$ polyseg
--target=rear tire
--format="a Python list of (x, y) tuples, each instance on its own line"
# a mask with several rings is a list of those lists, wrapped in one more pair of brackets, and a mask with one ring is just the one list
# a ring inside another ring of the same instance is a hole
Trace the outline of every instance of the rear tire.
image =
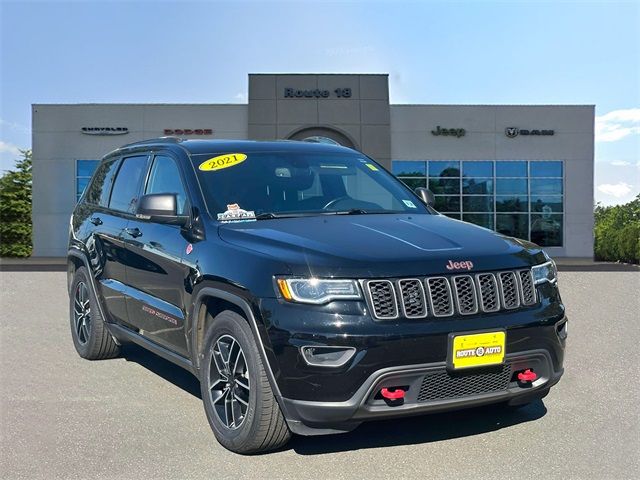
[(224, 311), (215, 317), (208, 329), (205, 337), (203, 362), (201, 372), (201, 389), (204, 406), (207, 417), (214, 434), (221, 445), (234, 452), (244, 454), (262, 453), (280, 448), (289, 441), (291, 434), (269, 383), (253, 333), (246, 319), (234, 312)]
[(93, 294), (90, 283), (89, 274), (85, 267), (80, 267), (75, 272), (70, 292), (70, 325), (73, 342), (76, 350), (81, 357), (90, 360), (96, 360), (113, 358), (119, 355), (120, 349), (107, 329), (98, 307), (97, 300)]

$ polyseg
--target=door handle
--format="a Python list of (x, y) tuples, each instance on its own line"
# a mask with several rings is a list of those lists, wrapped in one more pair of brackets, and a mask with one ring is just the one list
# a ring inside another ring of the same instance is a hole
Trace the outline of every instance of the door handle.
[(125, 232), (129, 235), (135, 238), (142, 236), (142, 232), (139, 228), (135, 227), (137, 228), (125, 228)]
[(98, 226), (103, 224), (102, 220), (98, 217), (91, 217), (89, 221), (94, 225)]

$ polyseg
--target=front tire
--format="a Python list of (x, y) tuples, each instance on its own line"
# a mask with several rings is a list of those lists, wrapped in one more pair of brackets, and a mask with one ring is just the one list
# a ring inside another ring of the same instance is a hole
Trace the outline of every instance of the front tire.
[(95, 360), (113, 358), (119, 355), (120, 349), (107, 329), (97, 304), (97, 300), (93, 294), (90, 283), (89, 274), (85, 267), (80, 267), (75, 272), (70, 293), (70, 325), (73, 342), (76, 350), (83, 359)]
[(277, 449), (286, 444), (290, 438), (291, 434), (270, 386), (255, 339), (246, 319), (231, 311), (224, 311), (215, 317), (208, 328), (205, 338), (201, 383), (202, 397), (206, 414), (211, 427), (218, 441), (226, 448), (234, 452), (244, 454), (260, 453)]

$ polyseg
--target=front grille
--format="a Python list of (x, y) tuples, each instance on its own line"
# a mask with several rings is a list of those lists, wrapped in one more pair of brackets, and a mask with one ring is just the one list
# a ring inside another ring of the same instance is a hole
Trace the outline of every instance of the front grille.
[(530, 270), (518, 270), (493, 273), (481, 273), (473, 275), (457, 275), (449, 278), (441, 276), (424, 278), (401, 279), (392, 281), (385, 279), (364, 281), (363, 285), (374, 317), (378, 319), (396, 319), (402, 314), (407, 319), (417, 319), (429, 317), (447, 317), (455, 314), (464, 315), (472, 315), (479, 312), (490, 313), (533, 305), (537, 303), (537, 293)]
[(498, 276), (502, 294), (502, 299), (504, 308), (509, 309), (513, 309), (520, 306), (520, 299), (516, 276), (514, 272), (501, 272)]
[(423, 318), (427, 316), (427, 309), (424, 288), (421, 281), (418, 279), (404, 279), (398, 281), (401, 303), (405, 317), (410, 318)]
[(520, 282), (522, 297), (522, 303), (527, 306), (532, 305), (536, 303), (536, 291), (532, 276), (531, 271), (527, 270), (522, 270), (518, 272)]
[(499, 370), (487, 372), (463, 373), (456, 373), (452, 374), (445, 370), (427, 374), (423, 379), (418, 396), (417, 402), (424, 402), (441, 400), (456, 399), (477, 395), (505, 391), (508, 387), (512, 374), (511, 365), (502, 365)]
[(464, 315), (473, 314), (478, 312), (478, 305), (476, 295), (476, 290), (473, 278), (469, 275), (462, 276), (453, 277), (453, 290), (455, 295), (458, 312)]
[(373, 281), (368, 281), (366, 285), (374, 311), (374, 315), (380, 319), (390, 319), (397, 318), (398, 313), (395, 294), (392, 283), (387, 280), (371, 280)]
[(435, 316), (440, 317), (453, 315), (454, 311), (450, 285), (446, 277), (433, 277), (427, 279), (426, 283), (431, 306), (431, 310)]

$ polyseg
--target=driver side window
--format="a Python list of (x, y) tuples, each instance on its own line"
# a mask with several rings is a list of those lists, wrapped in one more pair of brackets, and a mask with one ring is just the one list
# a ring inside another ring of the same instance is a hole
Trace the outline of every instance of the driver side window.
[(145, 194), (176, 194), (177, 200), (177, 214), (182, 215), (186, 212), (187, 195), (182, 182), (180, 172), (173, 158), (166, 156), (158, 155), (155, 156), (145, 191)]

